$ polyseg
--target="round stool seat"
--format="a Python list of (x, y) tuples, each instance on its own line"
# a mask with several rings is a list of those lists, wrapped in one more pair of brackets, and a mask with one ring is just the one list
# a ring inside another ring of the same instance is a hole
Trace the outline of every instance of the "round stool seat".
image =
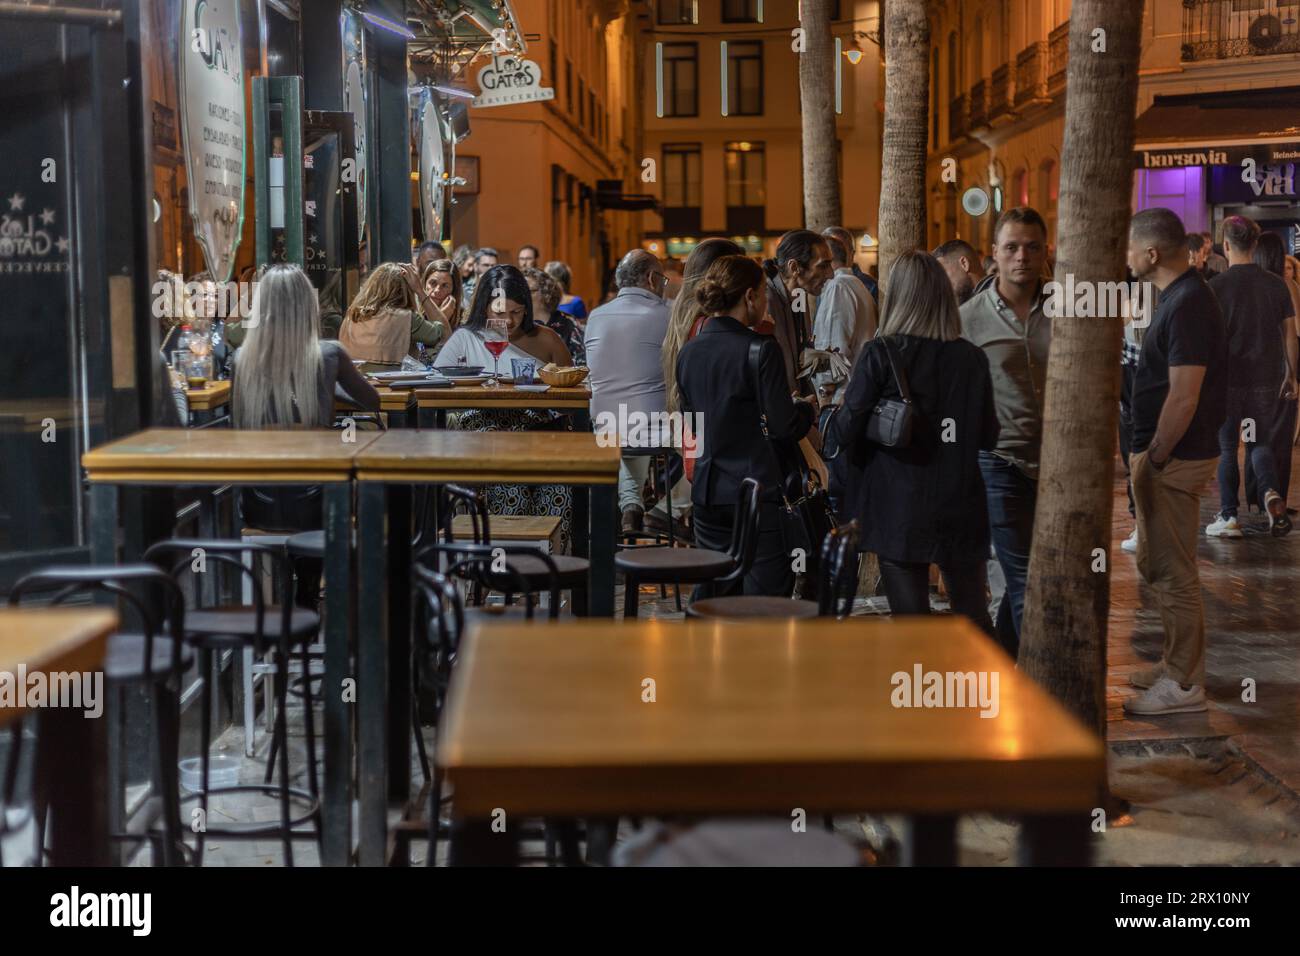
[(711, 580), (729, 573), (735, 566), (733, 559), (723, 552), (697, 548), (646, 547), (619, 552), (615, 557), (616, 570), (643, 582), (651, 583)]
[(735, 620), (768, 619), (804, 619), (818, 616), (819, 610), (817, 602), (788, 598), (754, 595), (734, 595), (702, 599), (691, 603), (686, 609), (687, 617), (716, 618)]
[[(120, 633), (112, 635), (107, 639), (105, 655), (102, 668), (106, 680), (118, 682), (142, 681), (151, 675), (161, 680), (171, 672), (173, 659), (174, 643), (169, 637), (155, 634), (152, 641), (150, 660), (146, 663), (145, 656), (146, 643), (144, 634)], [(194, 651), (182, 645), (179, 655), (180, 668), (187, 670), (194, 660)]]
[[(234, 606), (203, 609), (189, 612), (185, 617), (185, 628), (187, 639), (214, 648), (243, 647), (255, 639), (257, 631), (255, 608), (248, 606)], [(294, 644), (311, 643), (320, 629), (320, 617), (316, 612), (300, 607), (292, 607), (290, 614), (289, 637)], [(262, 639), (269, 643), (277, 641), (280, 633), (282, 609), (277, 605), (267, 605), (264, 609), (262, 628)]]

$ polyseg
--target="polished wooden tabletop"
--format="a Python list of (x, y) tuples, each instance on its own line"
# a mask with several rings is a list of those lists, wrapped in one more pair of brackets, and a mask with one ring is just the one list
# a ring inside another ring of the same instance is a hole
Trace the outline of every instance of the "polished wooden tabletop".
[(616, 484), (621, 451), (616, 447), (602, 447), (590, 432), (528, 432), (431, 430), (425, 431), (389, 430), (358, 453), (356, 460), (357, 480), (505, 482), (576, 484)]
[[(386, 412), (403, 412), (412, 409), (415, 404), (414, 389), (397, 389), (376, 385), (375, 387), (380, 399), (380, 410)], [(335, 413), (346, 413), (350, 411), (361, 411), (358, 407), (336, 398), (335, 405)]]
[[(21, 667), (29, 679), (35, 674), (94, 672), (102, 668), (107, 638), (117, 628), (118, 617), (110, 608), (0, 608), (0, 674), (12, 675), (16, 681)], [(0, 727), (20, 716), (24, 709), (17, 706), (20, 700), (16, 695), (13, 702), (5, 701), (0, 707)]]
[(186, 394), (188, 406), (192, 411), (207, 411), (229, 403), (232, 383), (228, 380), (209, 381), (203, 388), (187, 389)]
[[(725, 813), (859, 810), (934, 813), (977, 811), (1068, 812), (1092, 808), (1104, 773), (1103, 744), (1034, 683), (1021, 675), (1001, 650), (965, 619), (938, 616), (887, 621), (773, 621), (760, 624), (712, 621), (614, 623), (594, 620), (480, 625), (470, 632), (457, 662), (439, 754), (454, 789), (458, 814), (487, 817), (496, 808), (519, 814)], [(997, 674), (996, 716), (982, 717), (980, 707), (894, 707), (903, 686), (896, 673), (912, 678), (927, 672), (984, 672), (988, 689)]]
[(336, 481), (350, 478), (355, 454), (376, 439), (381, 432), (357, 429), (268, 430), (260, 431), (230, 429), (167, 429), (153, 428), (111, 442), (82, 454), (82, 464), (91, 482), (172, 481), (220, 482), (261, 481)]
[(588, 408), (591, 400), (591, 390), (586, 384), (570, 387), (553, 386), (541, 392), (519, 390), (512, 384), (504, 383), (495, 388), (485, 388), (476, 383), (471, 385), (454, 385), (448, 388), (418, 388), (414, 390), (419, 408), (450, 409), (481, 408), (516, 409), (521, 408), (567, 410)]

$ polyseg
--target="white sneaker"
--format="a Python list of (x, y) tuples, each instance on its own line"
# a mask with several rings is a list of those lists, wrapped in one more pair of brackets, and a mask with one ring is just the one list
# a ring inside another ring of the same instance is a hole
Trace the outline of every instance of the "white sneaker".
[(1138, 542), (1138, 531), (1136, 526), (1130, 535), (1121, 542), (1121, 549), (1125, 552), (1131, 554), (1136, 554)]
[(1178, 682), (1166, 676), (1161, 676), (1146, 692), (1124, 701), (1124, 710), (1132, 714), (1152, 716), (1207, 711), (1207, 705), (1203, 687), (1195, 685), (1185, 691)]
[(1221, 514), (1215, 516), (1215, 520), (1210, 524), (1206, 526), (1206, 535), (1214, 537), (1241, 538), (1243, 534), (1240, 525), (1236, 516), (1224, 518)]

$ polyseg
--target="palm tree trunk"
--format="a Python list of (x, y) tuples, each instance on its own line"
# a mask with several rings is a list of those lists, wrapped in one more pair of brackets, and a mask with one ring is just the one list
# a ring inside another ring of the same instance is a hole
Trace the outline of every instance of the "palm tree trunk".
[[(1104, 737), (1110, 546), (1123, 320), (1118, 317), (1053, 318), (1053, 338), (1048, 366), (1038, 498), (1022, 631), (1019, 665), (1086, 724)], [(1072, 276), (1076, 285), (1124, 280), (1127, 231), (1130, 215), (1133, 143), (1144, 0), (1075, 0), (1071, 13), (1067, 96), (1060, 196), (1056, 281)], [(1099, 30), (1104, 30), (1105, 51), (1094, 52)], [(1106, 565), (1100, 566), (1096, 549), (1101, 549)]]
[(830, 23), (831, 0), (802, 0), (800, 8), (804, 47), (799, 56), (799, 70), (802, 135), (802, 162), (805, 226), (818, 231), (839, 223), (840, 209), (837, 138), (834, 105), (834, 49)]
[(930, 39), (925, 0), (889, 0), (884, 12), (885, 78), (886, 86), (882, 157), (882, 183), (879, 216), (879, 279), (882, 286), (886, 284), (890, 265), (903, 252), (925, 247), (926, 213), (925, 190), (929, 72), (927, 61)]

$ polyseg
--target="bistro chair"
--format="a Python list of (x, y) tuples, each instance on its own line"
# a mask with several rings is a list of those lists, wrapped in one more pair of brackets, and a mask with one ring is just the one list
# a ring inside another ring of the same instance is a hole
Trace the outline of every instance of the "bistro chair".
[(624, 575), (624, 618), (629, 620), (638, 617), (639, 585), (644, 584), (708, 584), (726, 586), (743, 579), (751, 568), (756, 553), (758, 533), (758, 506), (761, 484), (754, 479), (748, 478), (743, 481), (729, 550), (724, 552), (701, 548), (649, 547), (620, 551), (615, 557), (616, 570)]
[[(203, 681), (200, 741), (201, 780), (198, 798), (207, 820), (210, 797), (227, 793), (263, 793), (279, 797), (280, 821), (244, 824), (236, 828), (215, 829), (210, 825), (196, 834), (196, 863), (201, 865), (205, 838), (254, 839), (277, 835), (283, 846), (285, 864), (293, 866), (293, 840), (312, 836), (319, 842), (321, 838), (314, 726), (310, 681), (304, 683), (304, 716), (307, 744), (308, 792), (290, 786), (287, 738), (287, 707), (288, 665), (294, 651), (309, 645), (319, 632), (320, 620), (315, 611), (294, 606), (292, 599), (292, 579), (284, 550), (245, 540), (172, 539), (154, 544), (146, 552), (145, 559), (165, 565), (172, 560), (171, 574), (179, 578), (201, 554), (209, 573), (219, 573), (221, 567), (229, 567), (241, 578), (252, 580), (252, 606), (198, 606), (187, 615), (184, 639), (197, 649)], [(210, 784), (211, 710), (214, 656), (226, 650), (238, 651), (250, 646), (259, 658), (272, 648), (276, 650), (273, 689), (276, 710), (270, 759), (279, 754), (279, 784), (243, 784), (213, 788)], [(282, 585), (281, 604), (267, 606), (263, 600), (259, 570), (259, 557), (277, 571)], [(308, 808), (296, 818), (291, 814), (290, 801), (296, 801)], [(296, 829), (309, 821), (315, 826), (314, 835)]]
[(691, 603), (686, 609), (687, 617), (740, 620), (770, 618), (803, 619), (821, 616), (843, 619), (851, 613), (857, 590), (859, 525), (856, 518), (847, 524), (832, 529), (823, 541), (819, 571), (820, 581), (817, 601), (757, 595), (732, 595), (706, 598)]
[[(195, 658), (184, 642), (185, 612), (183, 594), (172, 578), (153, 565), (51, 567), (33, 572), (15, 583), (8, 597), (9, 606), (17, 606), (25, 595), (54, 591), (49, 604), (56, 605), (91, 594), (109, 594), (134, 610), (139, 619), (140, 631), (119, 631), (108, 638), (103, 667), (106, 688), (118, 692), (118, 740), (110, 746), (124, 754), (125, 707), (121, 705), (121, 695), (128, 687), (139, 687), (148, 695), (151, 704), (153, 741), (151, 794), (146, 804), (151, 819), (162, 816), (162, 837), (151, 827), (142, 833), (116, 832), (109, 837), (119, 842), (154, 842), (153, 864), (171, 866), (184, 862), (178, 772), (181, 679)], [(39, 792), (34, 803), (38, 860), (43, 840), (45, 799)], [(11, 804), (13, 781), (9, 772), (17, 769), (17, 751), (13, 751), (2, 782), (5, 788), (0, 808)], [(110, 768), (110, 786), (116, 790), (124, 784), (125, 772), (117, 766)], [(114, 797), (111, 806), (125, 806), (121, 797)], [(125, 820), (111, 820), (111, 826), (125, 826)], [(22, 736), (15, 734), (16, 745)]]
[(571, 591), (574, 613), (586, 616), (588, 608), (587, 588), (590, 565), (588, 559), (562, 554), (549, 554), (540, 548), (493, 542), (490, 517), (484, 499), (477, 491), (454, 483), (447, 483), (442, 487), (447, 499), (447, 506), (439, 510), (446, 544), (454, 544), (453, 519), (458, 509), (462, 508), (471, 517), (472, 545), (503, 549), (504, 553), (515, 555), (510, 561), (510, 575), (502, 576), (492, 574), (490, 563), (485, 574), (483, 563), (473, 563), (469, 567), (477, 572), (474, 581), (480, 588), (491, 591), (502, 591), (508, 588), (516, 593), (531, 594), (550, 590), (552, 574), (558, 576), (559, 589)]

